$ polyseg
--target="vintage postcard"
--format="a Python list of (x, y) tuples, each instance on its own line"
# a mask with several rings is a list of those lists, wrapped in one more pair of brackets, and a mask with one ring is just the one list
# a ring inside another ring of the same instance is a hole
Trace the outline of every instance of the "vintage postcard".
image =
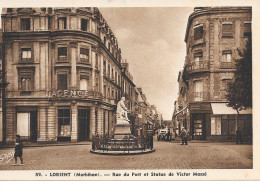
[(259, 1), (251, 1), (247, 3), (240, 1), (225, 2), (199, 1), (126, 1), (78, 1), (66, 4), (58, 1), (33, 2), (2, 1), (0, 7), (0, 64), (1, 68), (0, 143), (0, 180), (260, 180), (259, 142), (258, 103), (258, 71), (257, 61), (259, 46)]

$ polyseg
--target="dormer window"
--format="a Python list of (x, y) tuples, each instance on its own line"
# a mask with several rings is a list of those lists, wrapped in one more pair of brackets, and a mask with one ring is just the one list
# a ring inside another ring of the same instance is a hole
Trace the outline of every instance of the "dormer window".
[(30, 18), (21, 18), (21, 30), (30, 30)]

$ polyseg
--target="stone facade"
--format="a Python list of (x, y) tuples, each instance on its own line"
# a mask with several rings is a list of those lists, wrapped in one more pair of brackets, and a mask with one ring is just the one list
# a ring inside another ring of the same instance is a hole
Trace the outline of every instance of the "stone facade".
[[(178, 106), (173, 115), (173, 119), (179, 130), (183, 127), (187, 128), (193, 139), (229, 140), (234, 140), (236, 127), (241, 127), (246, 141), (251, 141), (252, 137), (252, 123), (250, 123), (252, 116), (248, 111), (243, 115), (239, 116), (234, 112), (229, 112), (225, 111), (227, 101), (225, 97), (227, 84), (234, 79), (235, 65), (235, 59), (239, 58), (237, 50), (243, 50), (250, 34), (251, 36), (251, 27), (252, 13), (250, 7), (208, 7), (203, 8), (195, 8), (188, 21), (185, 38), (187, 52), (185, 61), (184, 70), (180, 72), (178, 80), (179, 84), (179, 97), (177, 102)], [(224, 106), (222, 114), (217, 113), (215, 108)], [(250, 125), (245, 126), (245, 122)], [(178, 123), (175, 122), (179, 119)]]
[(112, 135), (114, 131), (116, 104), (122, 96), (126, 96), (126, 101), (131, 112), (132, 122), (135, 122), (135, 107), (136, 103), (133, 79), (121, 58), (121, 52), (116, 38), (102, 15), (97, 8), (3, 8), (2, 15), (3, 41), (5, 45), (5, 63), (7, 74), (7, 80), (9, 84), (6, 90), (6, 134), (4, 135), (6, 142), (13, 142), (16, 134), (20, 134), (23, 140), (39, 142), (58, 141), (70, 141), (74, 142), (86, 140), (91, 140), (93, 135)]

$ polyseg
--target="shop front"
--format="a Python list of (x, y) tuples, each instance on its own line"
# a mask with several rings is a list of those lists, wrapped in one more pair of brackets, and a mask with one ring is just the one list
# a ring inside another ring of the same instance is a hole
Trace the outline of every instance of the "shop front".
[(200, 102), (202, 103), (191, 103), (189, 104), (190, 118), (190, 133), (193, 140), (206, 140), (207, 128), (206, 130), (207, 124), (207, 114), (210, 114), (211, 112), (211, 108), (210, 103), (204, 103)]

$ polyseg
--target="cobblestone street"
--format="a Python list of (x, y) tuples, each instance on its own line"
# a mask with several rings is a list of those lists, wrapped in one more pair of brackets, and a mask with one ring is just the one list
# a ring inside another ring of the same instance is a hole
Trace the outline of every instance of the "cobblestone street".
[[(252, 145), (236, 145), (233, 143), (206, 143), (193, 141), (188, 144), (190, 145), (180, 145), (180, 143), (161, 142), (155, 141), (154, 146), (156, 150), (154, 153), (142, 155), (126, 156), (114, 156), (98, 155), (90, 153), (91, 146), (89, 142), (87, 145), (50, 146), (46, 147), (30, 147), (24, 148), (24, 166), (13, 166), (14, 161), (13, 159), (7, 163), (2, 162), (0, 165), (0, 170), (78, 170), (95, 170), (100, 169), (104, 170), (129, 169), (133, 170), (134, 169), (249, 169), (253, 167), (252, 154)], [(1, 149), (0, 154), (12, 152), (11, 148), (7, 149)]]

